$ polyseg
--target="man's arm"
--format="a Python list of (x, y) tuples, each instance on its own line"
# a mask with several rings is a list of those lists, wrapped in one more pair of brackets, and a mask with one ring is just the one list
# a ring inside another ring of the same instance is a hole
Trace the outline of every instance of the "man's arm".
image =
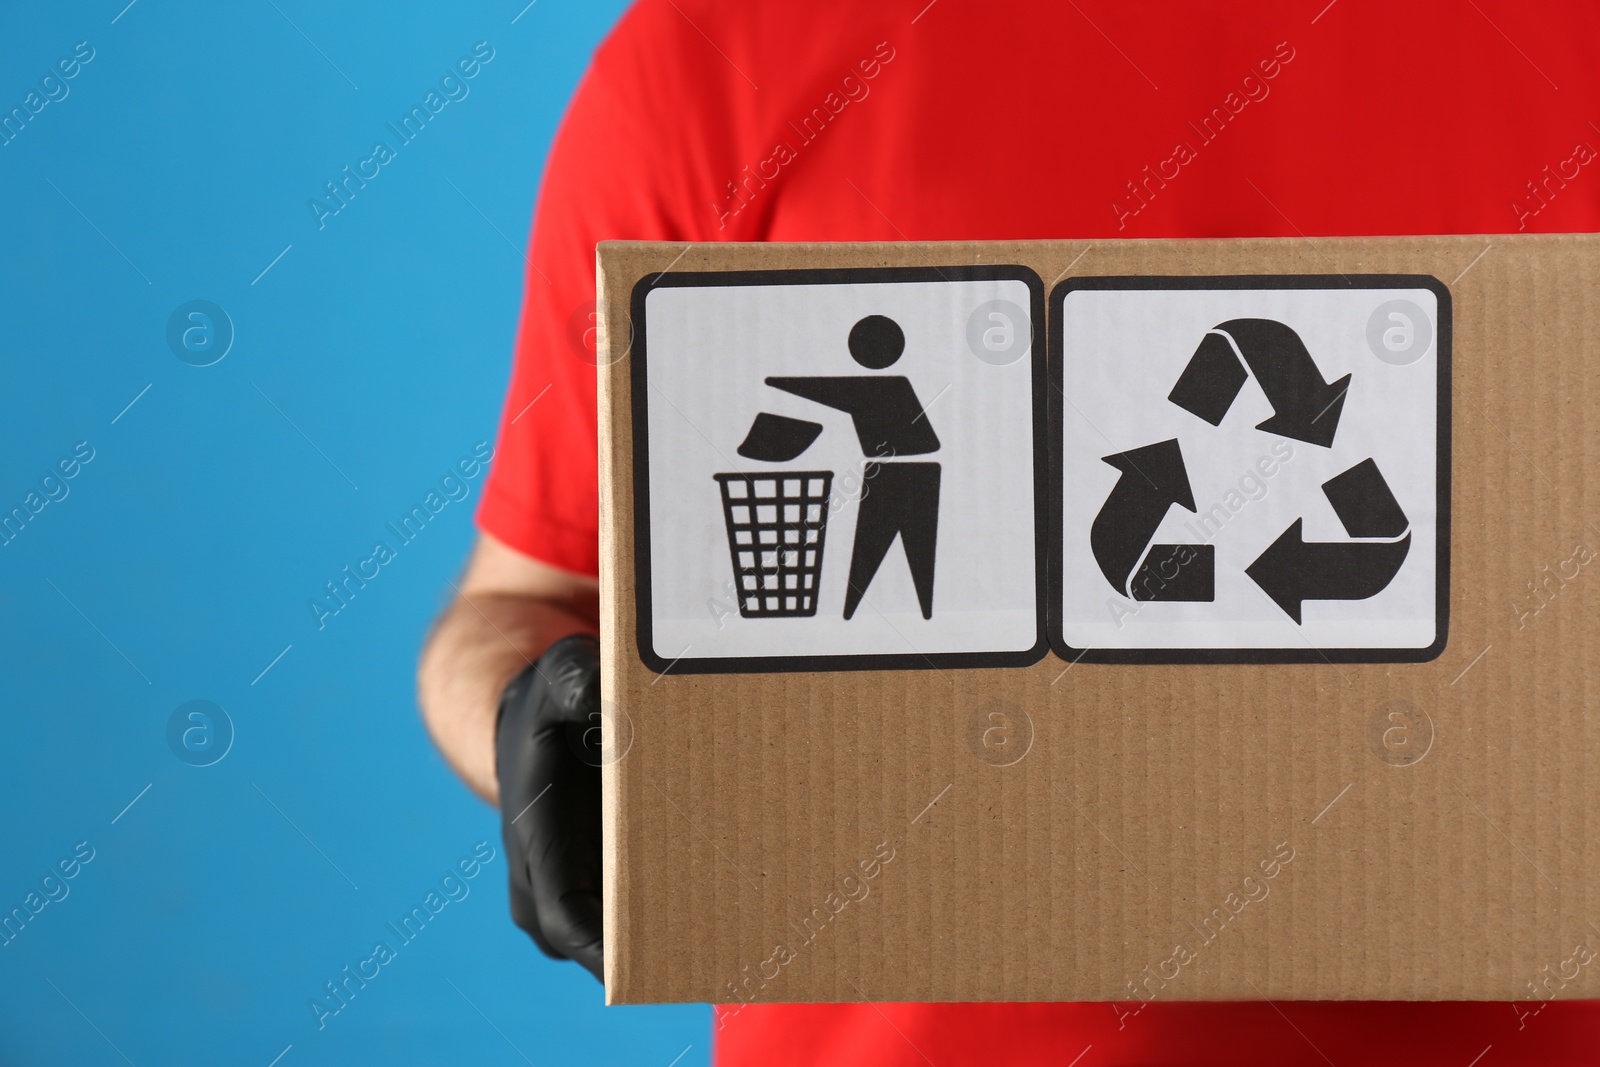
[(570, 634), (598, 632), (598, 584), (594, 579), (554, 568), (524, 555), (485, 534), (480, 536), (457, 587), (458, 595), (437, 621), (422, 654), (418, 682), (423, 717), (434, 740), (457, 773), (486, 801), (497, 805), (499, 796), (496, 772), (495, 728), (499, 699), (508, 682), (557, 640)]
[(863, 390), (864, 376), (803, 376), (797, 377), (771, 376), (764, 379), (766, 385), (850, 414), (854, 416), (858, 410), (871, 407), (872, 397)]

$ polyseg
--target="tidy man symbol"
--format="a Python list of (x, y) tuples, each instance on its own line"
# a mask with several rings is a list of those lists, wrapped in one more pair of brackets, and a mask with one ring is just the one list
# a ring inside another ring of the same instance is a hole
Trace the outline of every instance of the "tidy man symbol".
[[(941, 447), (911, 384), (904, 375), (874, 375), (767, 377), (767, 385), (850, 414), (866, 463), (863, 475), (868, 487), (860, 498), (843, 615), (851, 619), (898, 535), (902, 543), (924, 620), (931, 618), (941, 469), (938, 462), (901, 460), (888, 458), (931, 454)], [(906, 345), (903, 330), (892, 318), (872, 314), (858, 321), (849, 332), (848, 349), (856, 364), (877, 372), (898, 362)]]

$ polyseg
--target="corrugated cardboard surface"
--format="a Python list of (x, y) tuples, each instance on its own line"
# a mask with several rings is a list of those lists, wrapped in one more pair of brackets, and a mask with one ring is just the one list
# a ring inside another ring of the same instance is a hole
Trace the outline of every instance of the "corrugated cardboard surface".
[[(600, 372), (603, 687), (633, 732), (625, 754), (605, 768), (607, 995), (610, 1002), (717, 1001), (1272, 999), (1541, 999), (1600, 995), (1590, 960), (1600, 945), (1596, 731), (1590, 709), (1600, 652), (1595, 573), (1584, 563), (1600, 546), (1600, 436), (1594, 411), (1600, 352), (1600, 237), (1461, 237), (1371, 239), (775, 245), (606, 243), (598, 250), (607, 360)], [(628, 314), (633, 285), (650, 272), (984, 263), (1029, 265), (1047, 286), (1078, 275), (1429, 274), (1448, 285), (1453, 299), (1453, 454), (1449, 638), (1441, 656), (1424, 663), (1117, 665), (1046, 658), (1027, 669), (658, 675), (642, 664), (636, 644)], [(998, 767), (973, 737), (975, 714), (995, 699), (1018, 706), (1033, 742), (1020, 762)], [(1380, 738), (1393, 702), (1409, 702), (1432, 722), (1426, 757), (1399, 760)]]

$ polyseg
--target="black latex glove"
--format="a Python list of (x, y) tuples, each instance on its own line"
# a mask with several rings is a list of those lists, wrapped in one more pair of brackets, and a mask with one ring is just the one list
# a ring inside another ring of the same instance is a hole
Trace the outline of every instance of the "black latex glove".
[(602, 867), (599, 645), (593, 636), (575, 635), (558, 641), (534, 664), (515, 677), (503, 691), (497, 724), (496, 749), (503, 840), (510, 870), (510, 906), (513, 919), (549, 957), (574, 959), (603, 982), (601, 889)]

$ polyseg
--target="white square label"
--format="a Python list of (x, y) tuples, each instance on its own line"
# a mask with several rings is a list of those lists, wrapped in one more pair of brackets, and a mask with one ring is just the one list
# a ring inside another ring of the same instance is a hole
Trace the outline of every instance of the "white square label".
[(1415, 276), (1088, 278), (1066, 281), (1052, 294), (1052, 373), (1059, 387), (1060, 569), (1051, 636), (1062, 656), (1114, 662), (1426, 660), (1443, 651), (1448, 601), (1449, 433), (1449, 293), (1434, 279)]
[(632, 366), (639, 650), (652, 670), (680, 672), (1024, 665), (1045, 655), (1045, 499), (1048, 495), (1045, 346), (1033, 323), (1042, 321), (1043, 285), (1027, 268), (997, 266), (649, 275), (634, 288)]

